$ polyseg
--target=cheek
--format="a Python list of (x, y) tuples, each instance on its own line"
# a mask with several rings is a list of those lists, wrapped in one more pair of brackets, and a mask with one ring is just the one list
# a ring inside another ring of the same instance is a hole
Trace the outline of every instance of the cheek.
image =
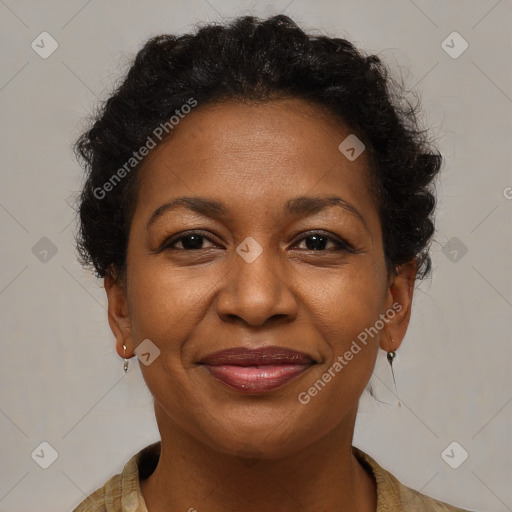
[(304, 282), (304, 288), (302, 294), (302, 299), (309, 309), (317, 326), (333, 350), (337, 352), (345, 351), (351, 340), (356, 338), (378, 320), (384, 304), (384, 292), (382, 276), (375, 271), (375, 266), (370, 263), (368, 258), (362, 257), (358, 264), (347, 264), (335, 273), (331, 273), (328, 279), (309, 279)]
[[(375, 328), (382, 312), (383, 303), (380, 280), (373, 270), (373, 265), (346, 265), (340, 272), (330, 278), (307, 288), (309, 311), (315, 326), (326, 347), (326, 357), (321, 366), (305, 383), (302, 390), (304, 394), (301, 403), (309, 402), (329, 425), (339, 419), (340, 411), (348, 409), (363, 392), (373, 372), (379, 347), (380, 330)], [(331, 407), (333, 403), (337, 404), (336, 408)]]
[(203, 314), (202, 305), (205, 298), (205, 291), (213, 287), (213, 281), (209, 286), (205, 278), (194, 278), (167, 265), (153, 262), (150, 258), (146, 258), (139, 264), (132, 264), (129, 275), (130, 283), (128, 292), (133, 340), (136, 348), (144, 340), (149, 339), (159, 349), (158, 357), (147, 366), (141, 360), (140, 368), (147, 387), (158, 402), (166, 405), (168, 413), (174, 417), (176, 411), (188, 411), (187, 398), (190, 392), (188, 366), (183, 360), (183, 346), (193, 330), (201, 320)]
[(174, 366), (181, 364), (176, 358), (180, 356), (181, 348), (194, 329), (200, 324), (211, 301), (211, 296), (222, 277), (219, 271), (207, 266), (190, 269), (172, 267), (164, 262), (153, 262), (147, 257), (142, 264), (132, 266), (129, 277), (130, 283), (128, 293), (133, 340), (136, 346), (144, 339), (150, 339), (164, 352), (172, 357), (168, 364)]
[(380, 328), (382, 323), (379, 319), (384, 305), (379, 276), (374, 271), (374, 265), (365, 265), (355, 266), (347, 265), (338, 273), (312, 287), (311, 280), (308, 289), (308, 301), (311, 319), (325, 344), (325, 360), (307, 386), (313, 386), (303, 390), (312, 398), (316, 396), (317, 405), (324, 404), (327, 408), (324, 413), (329, 414), (328, 400), (334, 400), (338, 403), (346, 403), (362, 393), (370, 378), (374, 368), (379, 346)]

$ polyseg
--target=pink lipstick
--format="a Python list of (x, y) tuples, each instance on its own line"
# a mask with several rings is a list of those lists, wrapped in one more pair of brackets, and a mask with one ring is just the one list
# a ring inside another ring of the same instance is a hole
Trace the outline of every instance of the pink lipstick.
[(304, 353), (293, 350), (275, 346), (269, 346), (256, 349), (249, 349), (241, 347), (233, 348), (211, 354), (200, 361), (212, 376), (229, 387), (243, 393), (262, 393), (280, 388), (308, 370), (316, 361), (311, 357)]

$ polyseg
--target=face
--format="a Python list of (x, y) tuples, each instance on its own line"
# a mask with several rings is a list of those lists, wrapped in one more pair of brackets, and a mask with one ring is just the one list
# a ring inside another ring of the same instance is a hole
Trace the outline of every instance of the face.
[[(145, 160), (129, 237), (125, 282), (105, 281), (109, 302), (109, 318), (121, 356), (123, 342), (130, 356), (138, 346), (142, 373), (158, 410), (159, 428), (179, 428), (201, 442), (223, 452), (242, 454), (248, 445), (258, 446), (260, 456), (272, 458), (296, 451), (332, 432), (352, 429), (358, 402), (371, 376), (379, 347), (389, 351), (397, 348), (407, 329), (415, 268), (407, 265), (397, 276), (387, 276), (380, 223), (375, 200), (370, 191), (368, 161), (365, 153), (351, 161), (337, 148), (351, 131), (323, 114), (319, 108), (297, 99), (284, 99), (258, 105), (229, 102), (211, 107), (198, 107), (175, 127), (172, 137), (153, 150)], [(239, 389), (216, 377), (204, 360), (215, 352), (236, 347), (253, 348), (275, 346), (304, 353), (311, 363), (294, 368), (283, 381), (283, 364), (274, 386)], [(173, 203), (183, 197), (196, 199)], [(323, 203), (310, 199), (332, 199)]]

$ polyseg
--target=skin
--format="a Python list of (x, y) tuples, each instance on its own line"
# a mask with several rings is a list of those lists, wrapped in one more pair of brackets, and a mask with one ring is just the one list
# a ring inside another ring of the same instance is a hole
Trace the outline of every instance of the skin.
[[(316, 106), (299, 99), (281, 99), (262, 104), (243, 104), (232, 100), (212, 107), (198, 106), (174, 129), (171, 137), (146, 156), (129, 236), (126, 275), (105, 277), (109, 320), (119, 356), (133, 357), (135, 348), (147, 338), (161, 351), (150, 365), (139, 364), (144, 378), (154, 398), (155, 410), (163, 451), (155, 472), (140, 484), (149, 511), (190, 510), (216, 512), (242, 509), (246, 512), (308, 510), (365, 512), (376, 511), (376, 484), (350, 451), (359, 399), (371, 377), (379, 348), (388, 351), (399, 348), (407, 329), (417, 268), (414, 262), (399, 267), (396, 274), (388, 275), (385, 265), (381, 226), (376, 204), (368, 186), (368, 161), (365, 152), (351, 162), (337, 148), (351, 131)], [(281, 389), (261, 394), (240, 394), (213, 378), (198, 361), (209, 353), (243, 345), (249, 347), (277, 345), (306, 352), (318, 363)], [(397, 302), (403, 307), (306, 406), (298, 401), (298, 394), (309, 389), (349, 348), (353, 340)], [(163, 204), (179, 196), (203, 196), (225, 203), (229, 214), (216, 220), (181, 207), (162, 214), (147, 228), (152, 213)], [(331, 207), (307, 216), (284, 216), (285, 201), (300, 196), (338, 196), (351, 203), (362, 215), (364, 222), (344, 208)], [(235, 250), (250, 235), (264, 250), (256, 260), (248, 264)], [(203, 230), (200, 249), (190, 249), (190, 237), (158, 251), (166, 239), (191, 230)], [(330, 237), (321, 249), (311, 249), (311, 230)], [(336, 237), (346, 240), (358, 251), (336, 250)]]

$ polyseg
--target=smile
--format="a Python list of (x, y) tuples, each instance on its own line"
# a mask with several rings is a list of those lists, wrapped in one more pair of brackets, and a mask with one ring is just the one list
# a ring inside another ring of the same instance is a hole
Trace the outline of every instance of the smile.
[(244, 393), (261, 393), (277, 389), (287, 384), (316, 364), (312, 357), (304, 353), (282, 347), (271, 346), (254, 349), (236, 347), (213, 353), (206, 357), (200, 362), (214, 378), (231, 388)]
[(290, 382), (310, 368), (314, 363), (307, 364), (292, 364), (270, 365), (247, 366), (231, 365), (204, 365), (211, 375), (215, 378), (231, 388), (241, 392), (253, 393), (257, 393), (269, 391), (279, 388)]

